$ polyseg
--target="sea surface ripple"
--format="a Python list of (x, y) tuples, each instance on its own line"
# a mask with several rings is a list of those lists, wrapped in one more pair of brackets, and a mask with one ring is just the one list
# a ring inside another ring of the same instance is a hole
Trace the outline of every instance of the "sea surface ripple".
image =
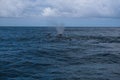
[[(0, 27), (0, 80), (120, 80), (120, 28), (97, 28), (93, 27), (90, 28), (66, 27), (64, 33), (63, 38), (59, 39), (56, 36), (56, 32), (55, 28), (45, 27)], [(46, 35), (51, 34), (50, 37)]]

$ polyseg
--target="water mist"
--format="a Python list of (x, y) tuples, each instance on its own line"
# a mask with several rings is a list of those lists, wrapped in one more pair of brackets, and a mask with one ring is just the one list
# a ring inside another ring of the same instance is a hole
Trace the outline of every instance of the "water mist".
[(64, 31), (64, 25), (62, 24), (56, 26), (57, 35), (61, 35), (59, 34), (63, 35)]

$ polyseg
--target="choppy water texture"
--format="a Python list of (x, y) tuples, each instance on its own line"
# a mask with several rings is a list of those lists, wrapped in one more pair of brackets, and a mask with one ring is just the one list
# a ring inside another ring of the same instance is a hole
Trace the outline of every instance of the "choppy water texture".
[[(0, 80), (120, 80), (120, 28), (65, 28), (64, 38), (60, 39), (56, 38), (56, 32), (55, 28), (30, 27), (23, 27), (19, 28), (13, 27), (1, 27), (0, 30)], [(52, 35), (47, 36), (49, 32)]]

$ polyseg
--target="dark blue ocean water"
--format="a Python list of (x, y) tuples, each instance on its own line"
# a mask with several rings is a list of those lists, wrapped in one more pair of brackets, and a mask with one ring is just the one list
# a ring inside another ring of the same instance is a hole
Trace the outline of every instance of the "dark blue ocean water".
[[(56, 36), (56, 32), (55, 28), (31, 27), (1, 27), (0, 30), (0, 80), (120, 80), (120, 28), (65, 28), (63, 38), (59, 39)], [(47, 37), (48, 33), (51, 33), (51, 35)]]

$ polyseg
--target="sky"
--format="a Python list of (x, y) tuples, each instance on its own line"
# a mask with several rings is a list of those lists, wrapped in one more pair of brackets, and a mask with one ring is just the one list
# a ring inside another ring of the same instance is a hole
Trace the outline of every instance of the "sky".
[(64, 24), (67, 26), (115, 26), (119, 27), (120, 25), (120, 0), (0, 0), (0, 26), (50, 26), (60, 24)]

